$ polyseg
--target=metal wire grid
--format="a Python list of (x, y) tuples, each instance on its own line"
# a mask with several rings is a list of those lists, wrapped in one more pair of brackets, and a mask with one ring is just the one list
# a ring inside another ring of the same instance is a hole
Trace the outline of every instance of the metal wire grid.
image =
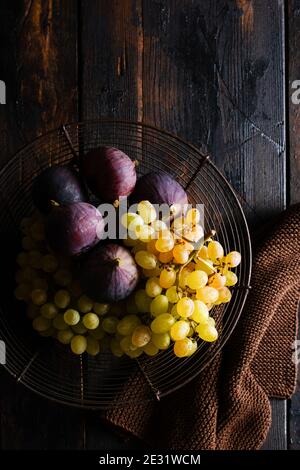
[[(227, 251), (235, 249), (241, 252), (243, 262), (237, 269), (239, 284), (234, 288), (231, 302), (214, 309), (213, 313), (221, 333), (217, 343), (209, 344), (199, 341), (198, 351), (191, 358), (182, 359), (176, 358), (171, 349), (161, 352), (153, 358), (139, 358), (137, 362), (127, 358), (118, 359), (105, 352), (95, 358), (73, 356), (62, 346), (51, 340), (37, 338), (26, 320), (20, 304), (14, 302), (11, 295), (14, 287), (10, 284), (5, 290), (0, 303), (0, 338), (6, 342), (7, 356), (6, 368), (17, 380), (36, 392), (50, 399), (71, 405), (93, 408), (108, 408), (116, 405), (116, 397), (121, 396), (128, 380), (141, 369), (149, 385), (149, 392), (143, 399), (161, 398), (179, 388), (191, 380), (205, 368), (222, 348), (232, 332), (242, 311), (248, 291), (251, 272), (251, 247), (248, 229), (242, 209), (232, 188), (206, 155), (176, 136), (147, 125), (122, 121), (97, 120), (67, 125), (37, 139), (19, 152), (0, 172), (0, 186), (2, 241), (11, 243), (11, 250), (7, 250), (7, 270), (14, 266), (16, 235), (21, 218), (32, 211), (31, 186), (35, 176), (50, 165), (66, 163), (75, 157), (82, 158), (89, 149), (102, 145), (118, 147), (139, 162), (138, 171), (140, 175), (157, 169), (170, 173), (186, 188), (191, 204), (203, 203), (205, 207), (205, 232), (215, 228), (219, 240)], [(127, 398), (117, 405), (125, 405), (131, 400)]]

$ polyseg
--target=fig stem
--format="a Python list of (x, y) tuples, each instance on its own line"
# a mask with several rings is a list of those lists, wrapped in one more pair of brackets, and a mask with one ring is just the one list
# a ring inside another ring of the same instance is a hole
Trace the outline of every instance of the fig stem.
[(51, 198), (50, 202), (53, 207), (59, 207), (60, 205), (58, 202), (52, 199)]

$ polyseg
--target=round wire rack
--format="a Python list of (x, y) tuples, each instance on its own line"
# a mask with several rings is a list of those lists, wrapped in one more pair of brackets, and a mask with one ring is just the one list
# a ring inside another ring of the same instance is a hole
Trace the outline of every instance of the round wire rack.
[[(192, 145), (169, 133), (141, 123), (106, 120), (95, 120), (63, 126), (40, 137), (18, 152), (0, 173), (2, 270), (5, 274), (0, 304), (0, 338), (6, 345), (6, 363), (4, 367), (20, 382), (38, 394), (61, 403), (87, 408), (104, 409), (116, 406), (123, 406), (138, 399), (125, 392), (135, 380), (143, 380), (146, 385), (142, 401), (164, 397), (189, 382), (205, 368), (222, 348), (233, 331), (241, 313), (248, 293), (251, 270), (251, 247), (248, 227), (240, 204), (232, 188), (207, 155)], [(231, 302), (214, 308), (212, 314), (216, 320), (220, 335), (216, 343), (210, 344), (200, 341), (196, 352), (193, 356), (183, 359), (175, 357), (171, 348), (155, 356), (134, 360), (127, 358), (115, 358), (108, 352), (103, 352), (95, 358), (86, 355), (74, 356), (62, 345), (51, 339), (41, 338), (34, 332), (21, 303), (15, 301), (13, 297), (16, 254), (19, 248), (19, 221), (32, 212), (31, 188), (34, 178), (47, 167), (56, 164), (65, 164), (75, 156), (83, 159), (86, 151), (101, 145), (118, 147), (139, 163), (137, 172), (141, 175), (156, 170), (168, 172), (186, 189), (191, 204), (204, 204), (205, 233), (216, 228), (218, 240), (223, 244), (225, 251), (238, 250), (242, 255), (242, 263), (236, 270), (239, 280), (238, 285), (234, 288)]]

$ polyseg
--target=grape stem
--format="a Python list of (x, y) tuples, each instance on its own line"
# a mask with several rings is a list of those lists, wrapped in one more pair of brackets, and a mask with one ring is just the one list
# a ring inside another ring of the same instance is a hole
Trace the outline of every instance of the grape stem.
[(211, 231), (207, 233), (204, 237), (203, 243), (201, 245), (198, 249), (193, 251), (187, 262), (180, 267), (178, 274), (178, 279), (179, 281), (183, 270), (189, 263), (197, 258), (201, 249), (205, 242), (206, 242), (211, 238), (215, 236), (216, 232), (215, 230), (211, 230)]

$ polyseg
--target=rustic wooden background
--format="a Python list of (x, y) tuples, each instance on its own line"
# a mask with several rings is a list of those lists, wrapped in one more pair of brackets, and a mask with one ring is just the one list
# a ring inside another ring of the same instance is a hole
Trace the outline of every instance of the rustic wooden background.
[[(214, 156), (215, 162), (239, 193), (251, 226), (257, 228), (262, 221), (281, 211), (289, 204), (300, 201), (300, 107), (291, 103), (291, 82), (300, 78), (300, 0), (30, 0), (9, 0), (0, 2), (0, 78), (7, 84), (7, 105), (0, 105), (0, 165), (8, 161), (16, 150), (36, 136), (63, 123), (105, 116), (144, 121), (174, 132), (195, 144), (205, 144)], [(46, 401), (19, 386), (1, 369), (0, 374), (0, 448), (5, 449), (108, 449), (129, 447), (111, 432), (105, 429), (94, 414), (67, 408)], [(273, 425), (264, 449), (300, 449), (300, 388), (290, 401), (273, 400)]]

